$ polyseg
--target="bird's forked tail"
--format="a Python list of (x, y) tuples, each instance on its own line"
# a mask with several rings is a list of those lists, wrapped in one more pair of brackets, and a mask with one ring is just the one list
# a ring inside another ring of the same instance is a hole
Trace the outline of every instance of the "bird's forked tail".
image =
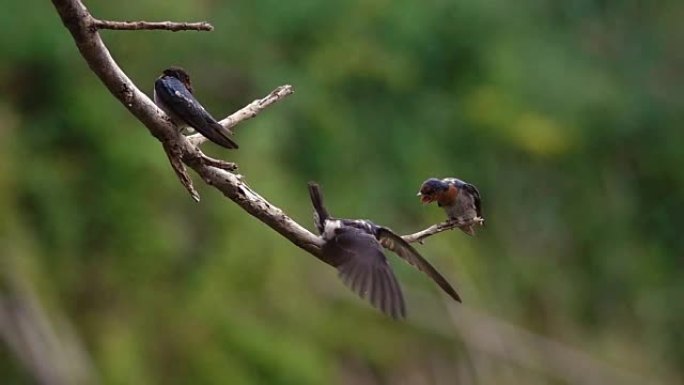
[(323, 200), (321, 191), (320, 187), (317, 183), (313, 182), (309, 182), (308, 187), (312, 204), (314, 208), (314, 221), (319, 233), (323, 233), (325, 225), (325, 222), (330, 216), (325, 208), (323, 204)]

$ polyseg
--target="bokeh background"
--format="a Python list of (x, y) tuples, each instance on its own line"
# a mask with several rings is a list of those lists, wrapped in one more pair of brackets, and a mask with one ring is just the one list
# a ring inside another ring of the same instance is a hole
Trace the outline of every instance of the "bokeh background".
[(483, 194), (486, 225), (475, 238), (453, 231), (430, 238), (420, 249), (453, 283), (465, 301), (454, 306), (427, 278), (395, 258), (391, 259), (406, 294), (409, 316), (405, 323), (388, 320), (344, 287), (333, 270), (294, 246), (197, 179), (203, 201), (194, 203), (177, 181), (158, 142), (105, 89), (87, 67), (49, 2), (5, 0), (0, 15), (0, 194), (1, 320), (0, 376), (3, 384), (55, 383), (162, 384), (684, 384), (684, 214), (684, 3), (680, 1), (418, 0), (202, 0), (87, 1), (95, 17), (124, 20), (209, 20), (215, 32), (102, 32), (113, 55), (138, 86), (149, 91), (162, 68), (182, 64), (192, 74), (198, 98), (220, 118), (284, 83), (293, 84), (297, 93), (237, 128), (240, 151), (230, 152), (206, 145), (208, 153), (237, 162), (251, 186), (301, 223), (312, 229), (306, 181), (320, 181), (330, 210), (338, 216), (369, 218), (405, 234), (444, 219), (437, 207), (420, 205), (414, 193), (428, 176), (457, 176), (477, 185)]

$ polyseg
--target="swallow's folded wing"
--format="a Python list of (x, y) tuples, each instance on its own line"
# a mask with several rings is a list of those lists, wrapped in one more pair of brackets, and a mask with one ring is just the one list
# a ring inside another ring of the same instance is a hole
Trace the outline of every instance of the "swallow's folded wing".
[(460, 296), (457, 293), (445, 278), (407, 242), (386, 227), (378, 227), (378, 237), (381, 244), (386, 248), (394, 252), (407, 262), (430, 277), (434, 281), (450, 296), (457, 301), (461, 302)]
[(476, 211), (478, 217), (482, 218), (482, 214), (481, 201), (480, 193), (476, 186), (475, 186), (471, 184), (467, 183), (462, 187), (471, 194), (473, 198)]
[(179, 118), (213, 142), (227, 148), (235, 149), (239, 147), (229, 136), (233, 133), (228, 129), (223, 127), (213, 118), (187, 89), (179, 79), (166, 76), (159, 79), (155, 82), (155, 92), (157, 96), (164, 104), (169, 109)]

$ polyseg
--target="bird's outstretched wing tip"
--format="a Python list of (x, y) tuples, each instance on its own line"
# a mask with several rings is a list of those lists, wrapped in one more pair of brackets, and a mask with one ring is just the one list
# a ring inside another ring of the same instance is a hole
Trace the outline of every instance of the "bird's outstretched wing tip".
[(387, 316), (393, 319), (398, 320), (406, 318), (406, 307), (401, 289), (391, 270), (387, 267), (377, 267), (371, 268), (358, 264), (341, 265), (338, 269), (338, 274), (340, 278), (346, 286), (361, 298), (366, 300), (375, 308)]
[(434, 281), (445, 293), (458, 302), (462, 302), (460, 297), (456, 291), (446, 279), (411, 245), (398, 235), (393, 232), (389, 229), (385, 227), (379, 227), (378, 233), (380, 238), (380, 242), (383, 246), (392, 251), (408, 263), (424, 273)]

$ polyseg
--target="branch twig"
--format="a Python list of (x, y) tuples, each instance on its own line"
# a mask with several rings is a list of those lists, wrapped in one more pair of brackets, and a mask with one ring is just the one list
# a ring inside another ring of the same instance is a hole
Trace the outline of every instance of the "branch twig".
[(471, 225), (481, 225), (485, 222), (483, 218), (478, 217), (468, 220), (450, 220), (437, 224), (431, 226), (421, 231), (412, 234), (401, 236), (407, 243), (421, 243), (428, 237), (444, 231), (451, 230), (459, 227)]
[(175, 22), (167, 21), (159, 22), (137, 21), (116, 21), (93, 19), (93, 27), (99, 30), (105, 29), (116, 30), (165, 30), (174, 32), (191, 30), (198, 31), (211, 31), (215, 28), (210, 23), (206, 22)]
[[(226, 128), (230, 129), (243, 121), (253, 118), (263, 110), (273, 104), (294, 93), (294, 88), (290, 85), (283, 85), (271, 91), (266, 97), (254, 100), (253, 102), (227, 117), (219, 122), (221, 124)], [(195, 145), (199, 145), (205, 142), (208, 139), (200, 134), (195, 134), (187, 137), (190, 142)]]

